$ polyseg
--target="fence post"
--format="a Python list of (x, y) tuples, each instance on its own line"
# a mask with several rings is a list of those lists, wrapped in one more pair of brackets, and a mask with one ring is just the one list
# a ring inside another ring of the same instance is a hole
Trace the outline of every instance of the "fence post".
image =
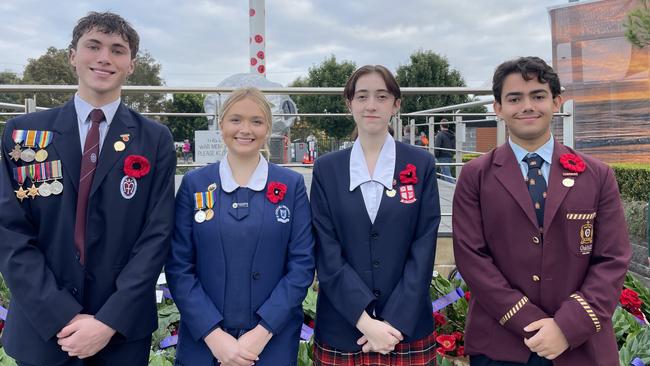
[(32, 113), (36, 111), (36, 102), (34, 98), (26, 98), (25, 101), (25, 113)]
[(506, 141), (506, 126), (505, 121), (500, 118), (496, 117), (497, 127), (497, 139), (496, 143), (498, 147), (499, 146), (503, 145)]
[(432, 116), (428, 118), (428, 135), (429, 143), (428, 150), (431, 154), (434, 150), (435, 128), (434, 126), (435, 120), (433, 116)]
[(575, 144), (574, 125), (574, 100), (568, 100), (562, 105), (561, 111), (570, 115), (563, 117), (563, 144), (573, 149)]
[(415, 144), (415, 119), (410, 119), (409, 122), (410, 127), (409, 138), (410, 144), (413, 145)]
[[(462, 157), (463, 153), (458, 151), (464, 150), (464, 144), (466, 140), (466, 125), (463, 121), (461, 116), (455, 116), (454, 120), (456, 124), (456, 131), (455, 136), (456, 142), (455, 163), (462, 163)], [(457, 165), (455, 168), (456, 178), (458, 178), (461, 173), (462, 167)], [(459, 114), (460, 109), (454, 112)]]

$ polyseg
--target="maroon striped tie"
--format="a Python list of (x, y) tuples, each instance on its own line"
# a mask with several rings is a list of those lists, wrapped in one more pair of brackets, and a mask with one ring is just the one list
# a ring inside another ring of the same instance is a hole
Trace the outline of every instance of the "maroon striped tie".
[(104, 118), (104, 112), (100, 109), (93, 109), (90, 114), (90, 118), (92, 124), (86, 138), (82, 157), (79, 187), (77, 201), (74, 240), (80, 263), (83, 265), (85, 261), (85, 245), (87, 210), (90, 191), (97, 165), (99, 154), (99, 124)]

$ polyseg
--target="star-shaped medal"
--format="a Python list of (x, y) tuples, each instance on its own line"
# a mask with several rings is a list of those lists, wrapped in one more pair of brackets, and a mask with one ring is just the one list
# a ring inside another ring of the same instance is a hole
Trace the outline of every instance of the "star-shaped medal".
[(15, 161), (16, 161), (20, 160), (21, 152), (22, 152), (21, 149), (20, 145), (15, 145), (14, 149), (9, 153), (10, 157)]
[(28, 196), (33, 199), (37, 196), (39, 196), (38, 190), (36, 186), (33, 183), (32, 186), (27, 189), (27, 196)]
[(14, 191), (16, 194), (16, 196), (22, 203), (23, 199), (27, 198), (27, 190), (24, 190), (22, 186), (20, 186), (19, 189)]

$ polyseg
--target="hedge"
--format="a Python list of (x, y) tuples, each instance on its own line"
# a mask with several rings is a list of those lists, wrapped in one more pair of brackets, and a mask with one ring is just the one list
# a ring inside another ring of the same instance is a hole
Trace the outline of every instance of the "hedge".
[(614, 171), (619, 187), (621, 194), (625, 199), (637, 201), (647, 202), (650, 197), (650, 164), (628, 163), (615, 163), (610, 165)]

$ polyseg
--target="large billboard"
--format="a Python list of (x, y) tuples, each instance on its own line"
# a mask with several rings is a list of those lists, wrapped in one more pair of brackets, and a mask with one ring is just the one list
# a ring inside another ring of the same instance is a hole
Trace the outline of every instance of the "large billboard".
[(553, 66), (558, 71), (562, 84), (566, 89), (563, 94), (564, 99), (575, 99), (575, 127), (576, 149), (593, 155), (607, 162), (639, 162), (650, 163), (650, 47), (637, 48), (626, 39), (624, 23), (629, 12), (640, 5), (639, 0), (606, 0), (600, 1), (573, 2), (567, 5), (550, 8), (553, 52)]

